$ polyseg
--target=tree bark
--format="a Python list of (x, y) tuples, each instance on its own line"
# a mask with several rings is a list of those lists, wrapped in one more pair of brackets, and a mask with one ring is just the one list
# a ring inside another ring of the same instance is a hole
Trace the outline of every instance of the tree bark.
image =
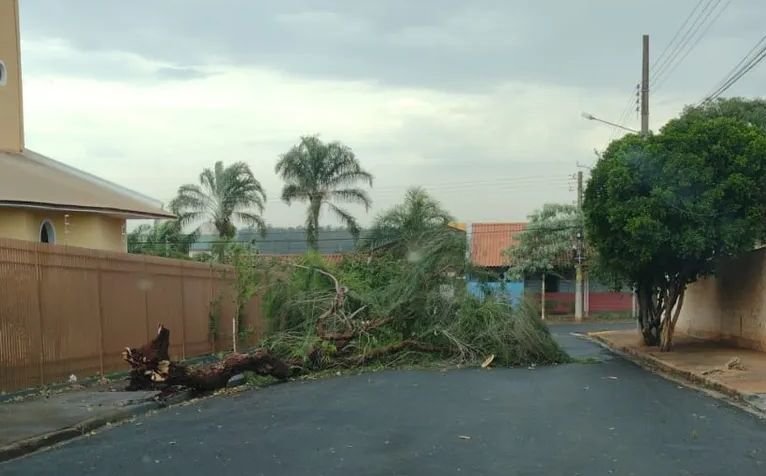
[(122, 358), (131, 366), (129, 390), (160, 389), (176, 386), (186, 387), (202, 391), (209, 391), (225, 387), (231, 377), (246, 371), (252, 371), (260, 375), (269, 375), (282, 380), (287, 379), (291, 373), (290, 367), (284, 362), (273, 356), (266, 349), (258, 349), (247, 354), (233, 353), (221, 361), (205, 366), (192, 368), (180, 363), (170, 361), (168, 354), (170, 331), (160, 324), (157, 335), (152, 341), (140, 348), (126, 348)]
[(672, 350), (672, 341), (676, 325), (684, 299), (685, 291), (685, 287), (682, 287), (678, 290), (674, 291), (674, 301), (673, 306), (669, 305), (667, 306), (665, 314), (665, 321), (662, 330), (662, 337), (660, 345), (660, 351), (668, 351)]
[(655, 299), (653, 285), (646, 283), (640, 283), (637, 287), (638, 301), (638, 319), (641, 332), (644, 342), (648, 346), (657, 346), (660, 342), (660, 322), (656, 315)]
[(545, 298), (546, 290), (545, 283), (546, 273), (542, 273), (541, 295), (541, 320), (545, 320)]

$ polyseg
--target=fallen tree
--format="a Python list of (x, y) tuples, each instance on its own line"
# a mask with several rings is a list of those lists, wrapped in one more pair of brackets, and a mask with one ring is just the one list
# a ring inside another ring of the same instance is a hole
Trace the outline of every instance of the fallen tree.
[(249, 371), (262, 375), (267, 375), (283, 380), (288, 378), (292, 372), (290, 366), (264, 349), (257, 349), (248, 353), (233, 353), (222, 360), (209, 365), (190, 367), (184, 364), (171, 361), (169, 355), (170, 330), (159, 324), (156, 337), (150, 342), (139, 348), (126, 348), (123, 352), (123, 358), (131, 367), (128, 390), (157, 389), (179, 386), (202, 391), (209, 391), (225, 387), (231, 377)]
[(465, 260), (466, 244), (465, 234), (443, 224), (436, 224), (402, 235), (386, 247), (363, 253), (347, 255), (339, 264), (325, 262), (320, 255), (311, 253), (297, 260), (276, 260), (256, 255), (246, 261), (253, 269), (243, 274), (238, 272), (237, 279), (253, 279), (263, 296), (263, 311), (270, 328), (255, 351), (247, 353), (234, 353), (214, 364), (192, 367), (170, 360), (168, 353), (170, 331), (160, 325), (155, 340), (137, 349), (125, 349), (124, 358), (131, 368), (131, 389), (180, 386), (209, 391), (224, 386), (233, 375), (248, 371), (283, 379), (305, 373), (331, 370), (432, 365), (483, 365), (510, 366), (567, 362), (569, 357), (559, 347), (532, 307), (513, 306), (500, 295), (489, 295), (479, 299), (468, 293), (464, 278), (476, 273)]

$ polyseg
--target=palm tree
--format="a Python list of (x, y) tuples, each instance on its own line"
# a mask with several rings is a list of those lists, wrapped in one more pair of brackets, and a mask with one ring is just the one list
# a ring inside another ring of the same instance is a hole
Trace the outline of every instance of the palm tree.
[(254, 176), (248, 165), (243, 162), (237, 162), (226, 167), (218, 160), (213, 169), (205, 168), (199, 178), (200, 185), (188, 184), (179, 187), (177, 196), (171, 203), (171, 209), (177, 214), (179, 222), (184, 226), (195, 224), (208, 220), (215, 226), (220, 238), (228, 240), (234, 237), (236, 233), (235, 220), (249, 226), (254, 226), (264, 235), (266, 228), (261, 216), (266, 198), (265, 193), (260, 183)]
[(181, 225), (178, 220), (167, 220), (152, 224), (142, 224), (127, 235), (129, 253), (188, 259), (191, 248), (199, 235), (196, 231), (190, 234), (183, 234)]
[(358, 182), (364, 182), (372, 186), (373, 176), (362, 169), (352, 150), (339, 142), (324, 143), (316, 136), (305, 136), (286, 153), (282, 155), (276, 165), (275, 170), (285, 182), (282, 193), (282, 199), (289, 205), (294, 201), (308, 202), (306, 225), (307, 242), (312, 249), (318, 249), (319, 216), (323, 206), (327, 207), (348, 229), (357, 238), (360, 230), (355, 218), (347, 211), (339, 207), (335, 202), (347, 202), (361, 204), (368, 210), (372, 202), (366, 191), (353, 186)]
[(434, 232), (444, 231), (453, 218), (444, 208), (421, 187), (414, 187), (407, 190), (403, 203), (395, 206), (377, 217), (367, 240), (374, 246), (379, 246), (397, 243), (394, 247), (403, 252), (412, 247), (431, 238)]

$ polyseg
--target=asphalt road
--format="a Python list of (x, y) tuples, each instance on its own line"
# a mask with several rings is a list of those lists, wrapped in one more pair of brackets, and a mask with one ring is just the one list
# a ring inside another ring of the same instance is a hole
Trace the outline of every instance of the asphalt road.
[(207, 399), (192, 405), (172, 408), (41, 453), (0, 465), (1, 475), (40, 474), (279, 475), (726, 475), (766, 475), (766, 423), (740, 410), (646, 372), (570, 334), (583, 328), (564, 324), (553, 328), (554, 335), (575, 355), (600, 362), (527, 369), (428, 371), (395, 371), (278, 385), (229, 397)]

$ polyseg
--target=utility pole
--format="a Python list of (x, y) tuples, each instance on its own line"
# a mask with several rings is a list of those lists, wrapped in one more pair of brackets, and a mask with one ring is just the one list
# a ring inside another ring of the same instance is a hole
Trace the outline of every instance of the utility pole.
[[(575, 321), (581, 321), (583, 317), (583, 299), (584, 295), (583, 290), (583, 232), (581, 224), (578, 224), (576, 240), (576, 279), (575, 302)], [(577, 204), (578, 214), (582, 214), (583, 190), (583, 171), (577, 171)]]
[(641, 134), (644, 136), (649, 133), (649, 35), (643, 35), (642, 56), (642, 71), (641, 94)]
[[(642, 69), (641, 92), (641, 135), (645, 137), (649, 134), (649, 35), (644, 34), (642, 41)], [(638, 318), (638, 302), (636, 290), (634, 288), (632, 295), (632, 312), (633, 318)]]

